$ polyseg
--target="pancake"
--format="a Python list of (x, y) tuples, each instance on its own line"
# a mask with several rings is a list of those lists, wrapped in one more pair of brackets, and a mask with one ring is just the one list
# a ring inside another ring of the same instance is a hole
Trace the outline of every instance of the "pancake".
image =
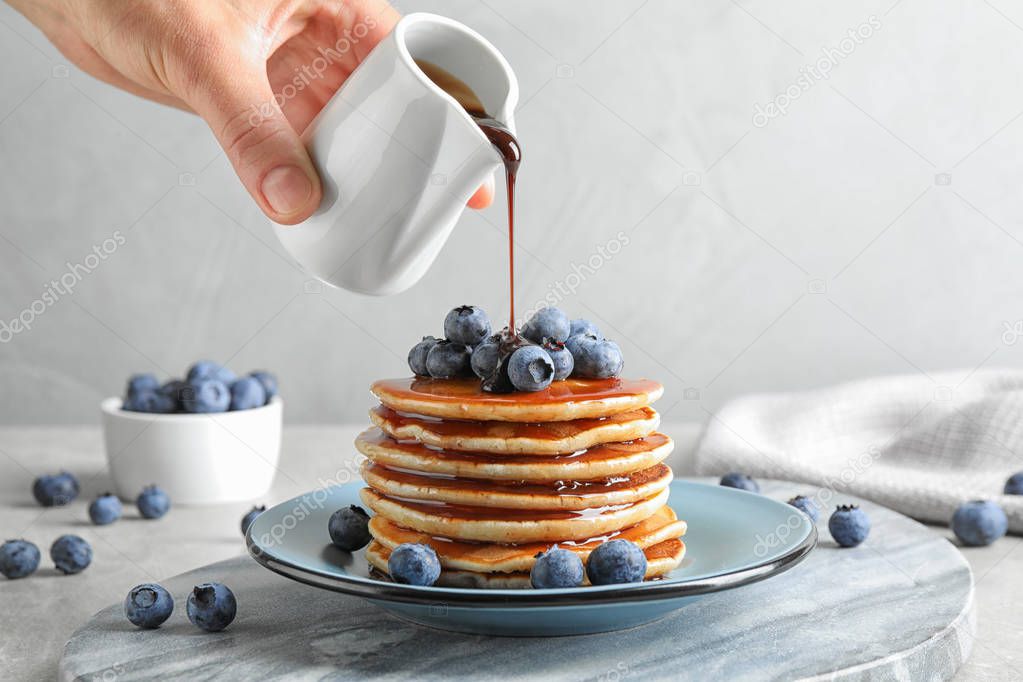
[(484, 421), (533, 422), (568, 421), (577, 419), (605, 417), (642, 408), (656, 401), (663, 393), (663, 385), (651, 380), (601, 379), (568, 379), (552, 383), (548, 388), (537, 392), (494, 393), (483, 391), (479, 379), (435, 379), (416, 377), (376, 381), (370, 389), (383, 405), (395, 410), (448, 419)]
[(598, 445), (575, 453), (540, 458), (529, 455), (513, 456), (440, 450), (411, 441), (396, 441), (375, 427), (361, 434), (356, 440), (355, 444), (360, 453), (377, 463), (390, 467), (452, 476), (481, 479), (537, 482), (567, 480), (578, 481), (602, 479), (626, 474), (648, 468), (663, 461), (672, 451), (674, 442), (667, 436), (658, 432), (629, 442)]
[[(528, 572), (492, 573), (476, 572), (454, 569), (443, 569), (436, 586), (467, 588), (500, 589), (529, 589), (531, 585)], [(645, 578), (649, 580), (663, 576), (679, 566), (685, 555), (685, 544), (679, 539), (670, 539), (644, 549), (647, 559), (647, 569)], [(386, 574), (390, 550), (378, 542), (372, 541), (366, 551), (366, 557), (372, 567)], [(589, 585), (588, 580), (584, 577), (584, 585)]]
[(568, 540), (584, 540), (634, 525), (651, 516), (668, 501), (669, 489), (665, 488), (646, 499), (633, 503), (573, 511), (565, 510), (536, 510), (472, 507), (442, 503), (415, 501), (386, 497), (370, 488), (364, 488), (359, 492), (363, 503), (375, 513), (403, 527), (434, 535), (460, 540), (503, 543), (542, 542), (562, 542)]
[[(552, 543), (529, 543), (516, 545), (488, 543), (470, 543), (441, 538), (403, 528), (380, 516), (375, 516), (370, 520), (369, 529), (374, 539), (385, 548), (392, 550), (400, 544), (412, 542), (431, 545), (437, 553), (443, 568), (470, 571), (479, 573), (529, 571), (535, 562), (535, 555), (552, 547)], [(685, 534), (686, 523), (677, 519), (673, 510), (665, 505), (649, 518), (631, 527), (599, 537), (579, 542), (555, 543), (560, 547), (576, 552), (584, 562), (591, 551), (603, 542), (612, 539), (626, 539), (645, 549), (666, 540), (679, 538)]]
[(666, 488), (672, 480), (672, 471), (667, 465), (659, 464), (647, 469), (605, 480), (584, 482), (564, 481), (532, 483), (471, 479), (393, 469), (364, 460), (360, 472), (365, 483), (385, 496), (414, 500), (433, 501), (475, 507), (494, 507), (506, 509), (557, 509), (576, 510), (637, 502), (647, 498)]
[(521, 454), (544, 455), (568, 454), (600, 444), (629, 441), (645, 437), (653, 433), (659, 423), (659, 415), (649, 407), (617, 414), (603, 419), (587, 418), (561, 422), (531, 423), (460, 421), (441, 421), (435, 418), (395, 411), (385, 406), (378, 406), (370, 410), (370, 418), (374, 425), (396, 440), (413, 440), (423, 444), (449, 450), (503, 454)]

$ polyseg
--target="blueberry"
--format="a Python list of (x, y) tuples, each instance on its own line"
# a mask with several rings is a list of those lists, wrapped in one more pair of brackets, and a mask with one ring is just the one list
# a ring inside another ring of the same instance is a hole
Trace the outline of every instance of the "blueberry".
[(107, 525), (121, 518), (123, 509), (120, 501), (116, 495), (107, 492), (92, 501), (88, 509), (88, 513), (92, 522), (97, 525)]
[(539, 391), (548, 387), (554, 379), (555, 367), (549, 355), (543, 348), (533, 345), (527, 345), (519, 348), (513, 352), (508, 361), (508, 375), (513, 386), (519, 391)]
[(157, 519), (166, 514), (171, 505), (169, 496), (161, 489), (155, 485), (151, 485), (144, 488), (138, 496), (136, 500), (136, 505), (141, 515), (147, 519)]
[(1023, 495), (1023, 472), (1019, 472), (1012, 475), (1006, 482), (1004, 488), (1004, 494), (1009, 495)]
[(989, 500), (975, 500), (966, 502), (959, 506), (953, 515), (951, 525), (955, 534), (964, 545), (971, 546), (987, 546), (1006, 534), (1008, 523), (1006, 515), (1000, 506)]
[(169, 592), (159, 584), (151, 583), (143, 583), (131, 589), (124, 602), (125, 615), (130, 622), (138, 627), (151, 629), (158, 627), (169, 618), (173, 611), (174, 605), (173, 599)]
[(27, 576), (36, 571), (40, 562), (40, 553), (37, 545), (22, 539), (9, 540), (0, 545), (0, 573), (9, 579), (15, 579)]
[(555, 369), (554, 376), (554, 380), (558, 381), (566, 379), (572, 372), (574, 368), (574, 359), (570, 351), (563, 344), (547, 337), (542, 345), (544, 349), (548, 354), (552, 361)]
[(802, 511), (815, 523), (818, 521), (820, 513), (819, 507), (811, 498), (801, 495), (789, 499), (788, 504)]
[(474, 346), (484, 340), (491, 332), (491, 324), (487, 315), (480, 307), (464, 305), (453, 309), (446, 315), (444, 322), (444, 335), (450, 341), (467, 345)]
[(587, 563), (587, 575), (593, 585), (613, 584), (643, 581), (647, 566), (647, 560), (643, 550), (634, 543), (623, 539), (618, 539), (605, 542), (600, 545), (590, 553)]
[(67, 575), (79, 573), (89, 566), (93, 555), (91, 546), (81, 537), (69, 534), (60, 536), (52, 545), (50, 549), (50, 556), (58, 570)]
[(328, 530), (331, 540), (335, 546), (347, 551), (355, 551), (367, 545), (372, 538), (368, 529), (369, 517), (364, 509), (355, 505), (339, 509), (332, 514), (328, 523)]
[(533, 587), (540, 589), (549, 589), (575, 587), (582, 584), (584, 573), (583, 563), (577, 554), (571, 551), (555, 546), (545, 552), (538, 554), (535, 562), (530, 572), (530, 580)]
[(157, 389), (146, 388), (130, 394), (125, 399), (122, 404), (122, 409), (128, 411), (159, 414), (165, 414), (177, 411), (177, 403), (169, 396)]
[(527, 321), (522, 330), (522, 335), (526, 338), (539, 344), (546, 338), (550, 338), (558, 342), (563, 343), (569, 338), (571, 330), (571, 324), (564, 312), (554, 307), (544, 307), (539, 310)]
[(432, 336), (425, 336), (409, 351), (408, 358), (408, 364), (413, 373), (418, 376), (429, 376), (427, 365), (427, 357), (430, 351), (440, 340)]
[(733, 472), (725, 475), (720, 479), (720, 485), (723, 486), (744, 490), (755, 493), (760, 493), (760, 488), (756, 481), (747, 475), (740, 473)]
[(243, 536), (246, 536), (249, 527), (256, 517), (266, 510), (266, 505), (261, 505), (259, 506), (254, 506), (250, 511), (245, 514), (241, 520), (241, 531)]
[(472, 350), (470, 346), (445, 340), (437, 343), (429, 351), (426, 364), (429, 376), (436, 378), (451, 378), (467, 376), (471, 376), (471, 356)]
[(182, 390), (182, 405), (185, 411), (192, 413), (217, 413), (226, 411), (230, 407), (231, 393), (226, 384), (214, 379), (199, 379), (189, 382), (187, 387)]
[(869, 518), (864, 511), (855, 505), (839, 505), (829, 518), (828, 527), (833, 538), (841, 547), (854, 547), (863, 542), (869, 534), (871, 526)]
[(158, 388), (158, 393), (170, 399), (174, 406), (173, 412), (180, 412), (184, 411), (183, 399), (186, 395), (190, 395), (189, 387), (188, 383), (179, 379), (171, 379)]
[(279, 390), (278, 381), (275, 375), (266, 371), (259, 370), (251, 372), (249, 376), (256, 379), (263, 387), (266, 397), (266, 402), (270, 402), (271, 399), (278, 395)]
[(159, 383), (156, 377), (150, 373), (133, 374), (128, 380), (125, 392), (126, 398), (143, 390), (155, 390), (159, 388)]
[(68, 504), (78, 496), (80, 488), (77, 479), (71, 474), (67, 472), (61, 472), (54, 475), (43, 475), (34, 480), (32, 492), (37, 502), (45, 507), (60, 506)]
[(237, 611), (237, 601), (232, 591), (224, 585), (219, 583), (204, 583), (194, 587), (187, 600), (186, 609), (189, 620), (199, 628), (209, 632), (217, 632), (226, 628), (235, 618)]
[(190, 383), (203, 379), (213, 379), (229, 385), (235, 381), (237, 377), (231, 370), (214, 362), (206, 360), (202, 360), (197, 362), (190, 367), (187, 373), (186, 380)]
[(574, 357), (574, 366), (573, 375), (583, 378), (611, 378), (619, 375), (623, 367), (624, 362), (620, 348), (615, 342), (600, 338), (593, 334), (586, 333), (568, 338), (566, 346)]
[(250, 376), (241, 378), (231, 384), (229, 409), (233, 411), (251, 409), (263, 406), (267, 403), (266, 392), (261, 382), (255, 378)]
[(570, 321), (570, 337), (575, 335), (588, 333), (602, 339), (602, 335), (598, 327), (593, 323), (585, 319), (579, 318)]
[(492, 376), (497, 370), (502, 359), (501, 354), (501, 344), (499, 335), (489, 337), (474, 348), (471, 358), (471, 367), (474, 373), (481, 379), (485, 379)]
[(428, 545), (417, 543), (404, 543), (393, 549), (388, 562), (388, 572), (392, 579), (398, 583), (422, 586), (429, 586), (434, 584), (440, 576), (441, 568), (439, 559), (435, 551)]

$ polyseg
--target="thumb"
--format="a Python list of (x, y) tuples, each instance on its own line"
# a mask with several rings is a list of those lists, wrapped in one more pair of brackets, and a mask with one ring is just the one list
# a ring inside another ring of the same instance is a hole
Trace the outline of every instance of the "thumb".
[(267, 216), (280, 224), (295, 224), (309, 217), (320, 203), (322, 194), (319, 177), (299, 136), (279, 107), (266, 74), (254, 66), (240, 69), (236, 63), (212, 75), (207, 87), (190, 98), (189, 104), (210, 126), (244, 186)]

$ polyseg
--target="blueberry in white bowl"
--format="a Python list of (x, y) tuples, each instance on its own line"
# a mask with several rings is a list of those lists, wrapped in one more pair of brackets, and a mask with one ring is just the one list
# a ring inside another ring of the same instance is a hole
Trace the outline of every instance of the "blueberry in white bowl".
[(233, 371), (214, 362), (206, 360), (200, 360), (192, 365), (189, 369), (186, 375), (186, 381), (191, 382), (197, 381), (203, 379), (211, 379), (219, 381), (225, 385), (229, 385), (235, 381), (236, 375)]
[(89, 543), (79, 536), (71, 534), (59, 536), (50, 547), (50, 556), (57, 569), (66, 575), (77, 574), (89, 566), (92, 560), (93, 552)]
[(210, 378), (201, 378), (188, 381), (188, 385), (183, 391), (183, 399), (182, 404), (186, 412), (195, 413), (217, 413), (227, 411), (231, 403), (231, 393), (228, 385), (219, 380)]
[(15, 539), (4, 542), (0, 547), (0, 573), (9, 579), (16, 579), (25, 577), (35, 572), (38, 568), (40, 561), (40, 552), (37, 546), (33, 543), (23, 539)]
[(173, 598), (165, 588), (155, 583), (145, 583), (133, 587), (125, 599), (124, 608), (126, 618), (133, 624), (140, 628), (151, 629), (157, 628), (169, 618), (174, 608)]
[(229, 409), (233, 411), (251, 409), (265, 405), (267, 401), (266, 391), (262, 383), (256, 377), (248, 376), (237, 379), (230, 387), (230, 398)]
[(220, 583), (212, 582), (198, 585), (194, 587), (186, 602), (186, 610), (189, 620), (199, 628), (208, 632), (218, 632), (224, 630), (235, 619), (237, 612), (237, 602), (234, 593), (226, 586)]
[(277, 377), (273, 373), (263, 370), (256, 370), (248, 375), (258, 380), (263, 387), (267, 402), (278, 395), (279, 387)]
[(110, 492), (106, 492), (94, 499), (90, 504), (88, 510), (89, 517), (93, 524), (98, 525), (108, 525), (116, 521), (121, 518), (123, 511), (123, 507), (118, 497)]

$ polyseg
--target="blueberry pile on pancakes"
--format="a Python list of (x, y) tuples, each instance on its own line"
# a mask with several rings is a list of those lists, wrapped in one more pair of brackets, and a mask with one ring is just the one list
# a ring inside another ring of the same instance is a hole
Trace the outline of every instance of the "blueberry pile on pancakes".
[[(372, 392), (381, 403), (369, 412), (373, 426), (358, 437), (355, 446), (367, 458), (362, 465), (362, 501), (370, 511), (368, 559), (373, 568), (386, 575), (391, 551), (406, 543), (429, 544), (442, 564), (438, 585), (480, 588), (527, 588), (537, 555), (555, 546), (574, 552), (585, 563), (590, 552), (608, 540), (629, 540), (646, 554), (646, 580), (662, 576), (680, 564), (686, 550), (681, 538), (687, 527), (667, 504), (672, 473), (664, 461), (674, 447), (670, 437), (657, 431), (659, 416), (651, 406), (664, 391), (658, 382), (618, 378), (622, 364), (617, 345), (607, 346), (591, 323), (561, 321), (557, 311), (515, 335), (504, 332), (497, 355), (472, 376), (463, 370), (450, 376), (423, 376), (422, 349), (409, 354), (415, 377), (374, 382)], [(474, 323), (477, 344), (434, 339), (426, 357), (441, 343), (458, 343), (468, 348), (468, 361), (492, 335), (472, 306), (451, 311)], [(565, 378), (547, 380), (544, 368), (557, 364), (545, 346), (555, 350), (586, 347), (571, 363), (583, 371), (570, 371)], [(508, 359), (525, 348), (545, 350), (546, 357), (530, 352), (545, 367), (525, 367), (524, 376), (508, 377), (518, 371)], [(463, 361), (446, 351), (430, 365), (435, 369)], [(544, 383), (527, 391), (516, 386)], [(547, 334), (553, 330), (562, 334), (562, 341)], [(591, 376), (596, 371), (614, 376)]]

